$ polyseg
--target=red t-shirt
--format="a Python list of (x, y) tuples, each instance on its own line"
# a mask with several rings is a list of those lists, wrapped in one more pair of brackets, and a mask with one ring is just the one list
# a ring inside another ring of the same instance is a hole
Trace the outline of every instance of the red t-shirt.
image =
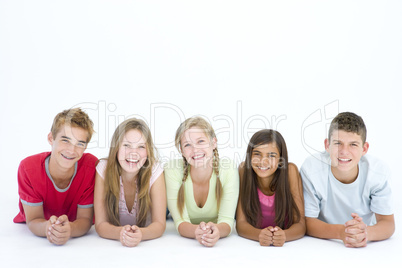
[(94, 183), (96, 170), (96, 166), (98, 159), (90, 153), (84, 153), (80, 160), (76, 163), (74, 175), (68, 187), (64, 189), (58, 189), (54, 183), (48, 171), (48, 162), (47, 158), (51, 155), (49, 151), (28, 157), (21, 162), (18, 171), (18, 182), (20, 199), (19, 204), (20, 212), (14, 219), (14, 223), (26, 222), (25, 216), (22, 203), (31, 206), (43, 206), (44, 216), (47, 221), (52, 215), (59, 216), (66, 214), (70, 222), (76, 220), (77, 212), (77, 207), (84, 208), (93, 207), (93, 201)]

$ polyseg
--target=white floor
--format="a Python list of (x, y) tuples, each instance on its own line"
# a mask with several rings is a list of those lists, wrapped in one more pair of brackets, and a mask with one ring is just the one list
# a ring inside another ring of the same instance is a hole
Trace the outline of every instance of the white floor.
[(161, 238), (143, 242), (136, 248), (125, 248), (117, 241), (103, 239), (98, 236), (94, 228), (84, 237), (72, 239), (64, 246), (53, 246), (44, 238), (36, 237), (30, 232), (25, 224), (15, 224), (11, 221), (17, 208), (11, 205), (9, 200), (1, 200), (7, 202), (6, 218), (0, 220), (0, 267), (136, 267), (140, 265), (144, 267), (249, 267), (256, 265), (294, 267), (301, 265), (305, 267), (363, 267), (398, 267), (402, 264), (401, 253), (401, 235), (397, 231), (392, 238), (381, 242), (371, 242), (366, 248), (354, 249), (344, 247), (341, 241), (318, 239), (306, 236), (296, 241), (286, 243), (282, 248), (268, 247), (262, 247), (256, 242), (239, 237), (236, 232), (227, 238), (220, 240), (213, 249), (199, 245), (197, 241), (180, 237), (175, 230), (172, 220), (168, 220), (166, 231)]

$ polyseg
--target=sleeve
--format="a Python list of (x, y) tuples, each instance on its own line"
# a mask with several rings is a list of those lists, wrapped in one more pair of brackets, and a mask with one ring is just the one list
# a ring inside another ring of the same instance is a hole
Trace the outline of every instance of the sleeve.
[(96, 162), (89, 164), (86, 168), (85, 173), (83, 178), (83, 182), (85, 182), (85, 188), (80, 199), (78, 204), (78, 208), (89, 208), (93, 207), (94, 194), (95, 174), (96, 174), (95, 169)]
[(96, 167), (96, 170), (97, 172), (101, 177), (103, 180), (105, 177), (105, 173), (107, 161), (105, 160), (100, 160)]
[(34, 187), (32, 184), (32, 179), (35, 179), (36, 174), (29, 174), (25, 168), (24, 162), (21, 162), (18, 171), (18, 182), (19, 194), (22, 205), (23, 204), (31, 206), (39, 206), (43, 205), (43, 199), (39, 192)]
[(316, 218), (319, 216), (321, 200), (318, 195), (315, 187), (312, 181), (311, 180), (311, 176), (314, 175), (307, 171), (307, 169), (304, 163), (300, 171), (301, 176), (303, 184), (304, 203), (305, 207), (305, 216), (307, 217)]
[(183, 213), (181, 217), (177, 205), (177, 199), (178, 193), (182, 183), (182, 176), (183, 178), (182, 168), (179, 168), (179, 164), (183, 164), (179, 161), (170, 161), (166, 167), (164, 171), (166, 184), (167, 202), (168, 208), (173, 219), (175, 224), (176, 230), (178, 230), (178, 226), (183, 222), (187, 222), (191, 223), (186, 207), (186, 205), (184, 205)]
[(374, 178), (376, 182), (379, 181), (379, 183), (372, 189), (371, 196), (370, 208), (374, 213), (382, 215), (391, 215), (394, 213), (393, 209), (391, 189), (390, 184), (389, 186), (390, 173), (388, 170), (385, 175), (382, 175), (382, 181), (378, 178)]
[(227, 223), (230, 227), (232, 233), (234, 222), (234, 218), (238, 200), (239, 192), (239, 177), (238, 170), (232, 162), (227, 168), (221, 168), (223, 175), (221, 178), (222, 187), (223, 189), (223, 193), (220, 204), (217, 223)]
[(158, 162), (154, 164), (152, 171), (152, 175), (150, 179), (150, 189), (154, 183), (160, 176), (164, 171), (163, 166)]

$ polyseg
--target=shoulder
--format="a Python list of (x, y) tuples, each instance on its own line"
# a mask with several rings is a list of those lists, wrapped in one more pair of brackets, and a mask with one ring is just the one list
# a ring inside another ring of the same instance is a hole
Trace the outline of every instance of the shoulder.
[(152, 176), (155, 180), (164, 172), (164, 168), (162, 164), (159, 162), (157, 162), (153, 165), (152, 170)]
[(80, 160), (79, 159), (79, 163), (83, 165), (88, 166), (95, 168), (97, 163), (98, 163), (98, 158), (93, 155), (89, 153), (84, 153)]
[(183, 159), (172, 159), (165, 164), (163, 168), (164, 168), (164, 172), (166, 181), (178, 179), (179, 180), (181, 180), (183, 175)]
[(29, 156), (22, 160), (20, 163), (19, 169), (31, 170), (32, 169), (43, 169), (41, 168), (45, 166), (44, 165), (46, 158), (52, 153), (50, 152), (44, 152), (42, 153), (41, 153)]
[(325, 151), (323, 152), (314, 154), (307, 157), (301, 167), (301, 169), (305, 172), (313, 173), (317, 173), (323, 171), (323, 170), (327, 170), (330, 165), (330, 159), (329, 154)]
[(387, 164), (383, 161), (371, 155), (370, 155), (365, 154), (360, 160), (359, 164), (359, 168), (365, 171), (367, 175), (367, 177), (372, 177), (376, 179), (377, 180), (382, 177), (382, 178), (386, 179), (390, 174), (390, 170)]
[(51, 153), (52, 152), (45, 152), (41, 153), (29, 156), (25, 158), (21, 161), (21, 164), (23, 164), (27, 166), (30, 165), (35, 165), (43, 163), (46, 159)]
[(294, 177), (299, 175), (299, 170), (296, 164), (295, 164), (291, 162), (289, 162), (288, 165), (288, 170), (289, 178)]
[(233, 177), (238, 178), (239, 176), (239, 172), (237, 167), (233, 160), (232, 160), (228, 158), (221, 158), (219, 162), (219, 172), (220, 178), (223, 184), (226, 180), (229, 180), (233, 178)]

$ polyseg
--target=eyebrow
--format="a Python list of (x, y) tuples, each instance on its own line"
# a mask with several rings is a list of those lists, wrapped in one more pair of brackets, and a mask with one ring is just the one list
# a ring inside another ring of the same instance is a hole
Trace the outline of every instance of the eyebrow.
[[(255, 149), (251, 152), (255, 153), (254, 152), (262, 153), (262, 152), (256, 149)], [(273, 154), (277, 155), (277, 153), (275, 152), (269, 152), (266, 154)]]
[[(61, 136), (61, 138), (71, 140), (69, 141), (73, 140), (69, 137), (65, 136)], [(78, 142), (82, 143), (86, 143), (84, 144), (88, 143), (86, 141), (78, 140)]]
[(146, 145), (146, 143), (143, 143), (131, 142), (127, 140), (123, 140), (123, 144), (125, 141), (126, 143), (135, 144), (142, 145)]
[[(356, 141), (352, 141), (348, 143), (356, 143), (360, 144), (362, 142)], [(333, 141), (335, 142), (339, 142), (346, 143), (343, 141), (334, 139)]]

